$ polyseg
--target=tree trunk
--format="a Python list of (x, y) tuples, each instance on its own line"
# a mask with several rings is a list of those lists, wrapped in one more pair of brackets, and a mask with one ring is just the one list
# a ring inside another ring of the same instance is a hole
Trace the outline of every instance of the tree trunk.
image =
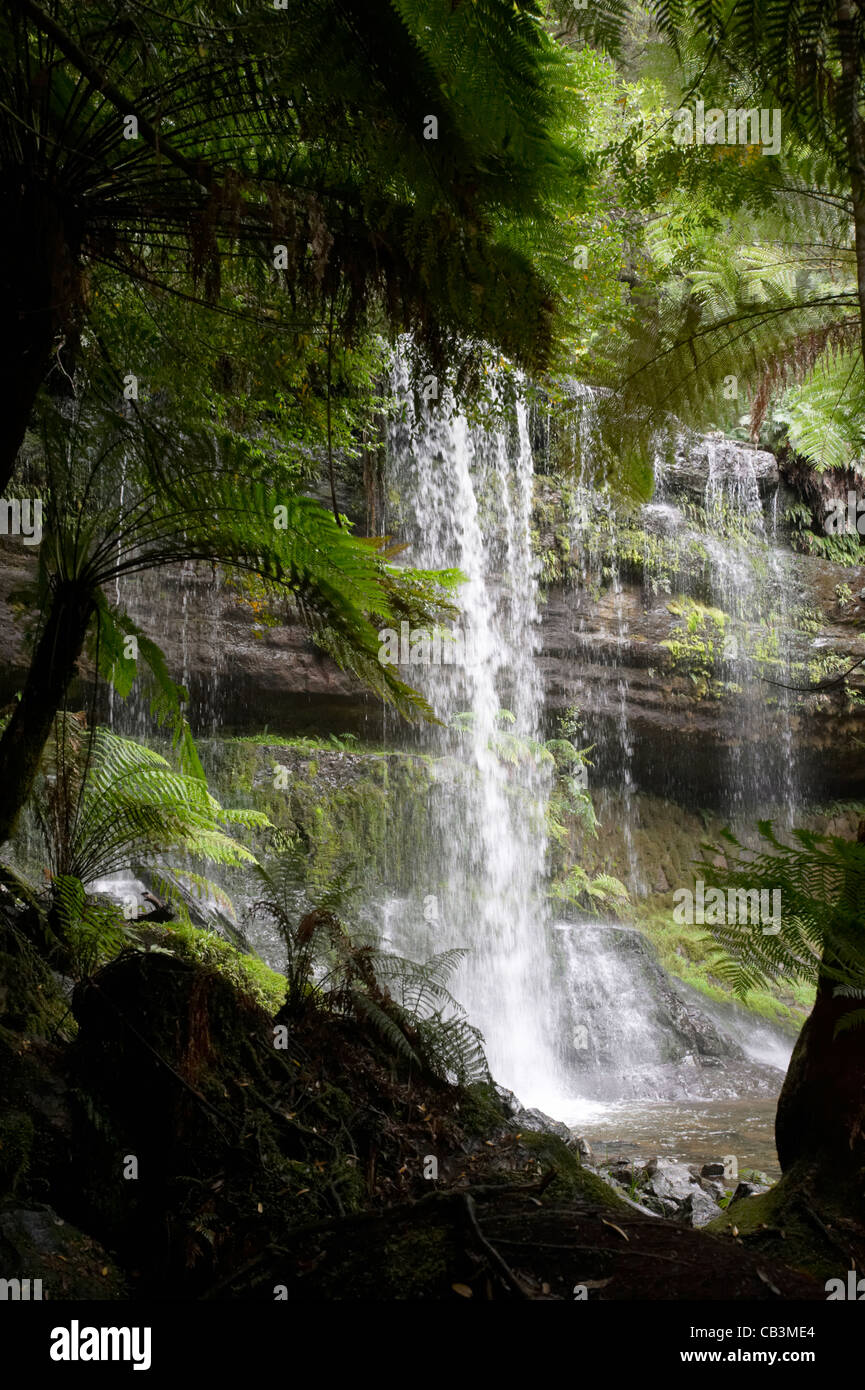
[[(823, 1175), (841, 1180), (857, 1177), (865, 1168), (865, 1024), (835, 1036), (836, 1024), (847, 1014), (865, 1009), (865, 1000), (836, 992), (838, 982), (820, 974), (814, 1006), (797, 1040), (779, 1099), (775, 1127), (776, 1145), (782, 1170), (786, 1172), (801, 1159), (816, 1165)], [(865, 845), (865, 818), (858, 825), (857, 842)], [(862, 885), (858, 882), (850, 887), (858, 895)]]
[(72, 337), (77, 333), (77, 317), (80, 306), (81, 286), (75, 238), (51, 189), (24, 170), (13, 170), (0, 180), (0, 204), (3, 210), (0, 220), (0, 379), (4, 406), (0, 416), (0, 495), (4, 492), (11, 478), (40, 385), (45, 378), (60, 334)]
[(821, 978), (816, 1001), (796, 1043), (778, 1103), (775, 1127), (776, 1144), (782, 1172), (786, 1172), (800, 1159), (813, 1163), (826, 1178), (848, 1179), (865, 1169), (865, 1027), (858, 1027), (834, 1037), (836, 1024), (843, 1015), (863, 1007), (863, 1001), (834, 995), (835, 982)]
[(55, 590), (45, 625), (36, 647), (21, 697), (0, 740), (0, 845), (10, 838), (35, 780), (43, 750), (51, 732), (54, 719), (61, 707), (81, 653), (94, 607), (91, 591), (66, 582)]
[(846, 0), (837, 5), (836, 13), (842, 73), (840, 96), (842, 107), (841, 114), (849, 164), (854, 229), (862, 356), (865, 363), (865, 128), (859, 107), (859, 92), (861, 81), (861, 55), (859, 50), (855, 14), (856, 7)]

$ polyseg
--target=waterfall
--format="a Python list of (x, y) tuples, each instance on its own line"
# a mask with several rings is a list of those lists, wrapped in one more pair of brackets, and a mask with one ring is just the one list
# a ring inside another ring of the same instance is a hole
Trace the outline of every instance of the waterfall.
[[(551, 785), (550, 756), (545, 755), (536, 492), (550, 449), (559, 445), (567, 420), (534, 415), (500, 383), (491, 386), (485, 425), (465, 417), (447, 392), (422, 406), (412, 393), (405, 364), (397, 357), (390, 387), (399, 411), (388, 428), (385, 489), (388, 529), (408, 545), (400, 561), (412, 567), (461, 571), (451, 640), (419, 631), (396, 634), (400, 675), (425, 694), (440, 722), (417, 734), (430, 759), (425, 823), (412, 872), (368, 883), (358, 920), (388, 949), (417, 960), (459, 947), (465, 952), (451, 988), (481, 1033), (493, 1076), (529, 1104), (576, 1123), (591, 1105), (772, 1094), (778, 1078), (771, 1037), (755, 1050), (753, 1023), (719, 1016), (661, 969), (643, 935), (631, 927), (553, 917), (547, 895), (547, 806)], [(789, 658), (784, 634), (789, 590), (783, 556), (764, 521), (757, 454), (733, 441), (679, 437), (668, 455), (657, 454), (655, 498), (630, 512), (594, 477), (598, 449), (594, 394), (576, 386), (568, 447), (575, 469), (570, 504), (574, 586), (571, 623), (578, 663), (586, 653), (604, 675), (574, 684), (586, 744), (595, 747), (589, 781), (600, 817), (619, 815), (623, 862), (608, 866), (638, 896), (648, 891), (636, 798), (646, 786), (632, 626), (642, 601), (658, 610), (657, 637), (670, 630), (669, 608), (685, 596), (728, 615), (733, 639), (717, 672), (733, 712), (734, 736), (718, 755), (723, 808), (750, 813), (758, 801), (791, 806), (795, 790), (789, 710), (782, 687)], [(145, 627), (148, 612), (168, 595), (174, 615), (171, 667), (192, 686), (199, 729), (218, 723), (219, 676), (226, 659), (218, 634), (229, 598), (214, 578), (189, 564), (167, 576), (126, 579), (116, 596)], [(754, 634), (771, 646), (781, 686), (768, 708), (754, 655)], [(113, 708), (115, 725), (134, 732), (147, 713), (138, 693), (124, 708)], [(635, 554), (644, 589), (634, 583)], [(664, 559), (652, 541), (664, 537)]]
[(410, 542), (409, 563), (426, 568), (457, 567), (466, 578), (459, 590), (464, 658), (452, 664), (413, 664), (407, 676), (425, 692), (443, 726), (433, 738), (439, 758), (431, 838), (418, 865), (417, 897), (424, 900), (423, 927), (415, 906), (389, 920), (393, 945), (407, 954), (461, 947), (469, 951), (454, 988), (472, 1021), (482, 1030), (493, 1075), (528, 1102), (541, 1103), (560, 1088), (551, 1014), (553, 967), (543, 881), (546, 846), (544, 814), (548, 780), (538, 746), (542, 691), (537, 660), (539, 629), (537, 564), (532, 552), (530, 525), (534, 471), (525, 408), (517, 403), (514, 421), (486, 430), (470, 425), (448, 396), (419, 412), (410, 399), (405, 369), (398, 363), (394, 385), (404, 411), (389, 431), (389, 468), (400, 499), (400, 533)]

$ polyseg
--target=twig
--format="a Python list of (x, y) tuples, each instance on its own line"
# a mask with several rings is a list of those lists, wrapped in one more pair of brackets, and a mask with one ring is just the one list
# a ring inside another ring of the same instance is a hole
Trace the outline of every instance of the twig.
[(865, 663), (865, 655), (848, 667), (845, 671), (834, 677), (828, 677), (815, 685), (803, 686), (787, 684), (767, 677), (761, 677), (761, 681), (787, 690), (804, 693), (818, 693), (843, 683), (853, 670)]
[(853, 1256), (849, 1247), (845, 1247), (836, 1239), (823, 1221), (807, 1202), (800, 1195), (795, 1202), (817, 1228), (828, 1242), (847, 1260), (853, 1260)]
[(475, 1239), (506, 1283), (521, 1299), (529, 1299), (530, 1295), (499, 1253), (483, 1234), (478, 1223), (474, 1202), (471, 1195), (466, 1192), (463, 1196), (464, 1205), (470, 1227)]
[(612, 1247), (573, 1243), (565, 1244), (539, 1240), (527, 1241), (511, 1238), (496, 1236), (500, 1244), (517, 1247), (531, 1248), (537, 1250), (561, 1250), (590, 1252), (600, 1256), (605, 1256), (616, 1259), (620, 1256), (628, 1256), (691, 1266), (702, 1263), (684, 1259), (678, 1256), (665, 1255), (645, 1250), (627, 1249), (618, 1246)]

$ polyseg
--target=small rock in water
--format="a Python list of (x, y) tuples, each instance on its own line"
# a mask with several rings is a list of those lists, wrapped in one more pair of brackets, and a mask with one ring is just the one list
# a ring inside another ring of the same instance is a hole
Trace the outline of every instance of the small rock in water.
[(499, 1099), (503, 1105), (507, 1114), (512, 1117), (522, 1110), (522, 1106), (517, 1096), (511, 1091), (500, 1085), (495, 1085), (495, 1091)]
[(723, 1162), (713, 1162), (705, 1163), (700, 1170), (700, 1176), (704, 1178), (714, 1178), (721, 1179), (726, 1176), (725, 1169)]
[(645, 1185), (646, 1191), (663, 1200), (671, 1199), (678, 1204), (687, 1198), (695, 1184), (695, 1180), (685, 1164), (663, 1158), (653, 1158), (644, 1170), (646, 1180)]
[(581, 1162), (588, 1165), (592, 1165), (595, 1161), (593, 1152), (587, 1140), (580, 1136), (572, 1135), (567, 1142), (568, 1148), (579, 1155)]
[(719, 1204), (727, 1195), (727, 1190), (722, 1182), (710, 1179), (701, 1179), (700, 1184), (701, 1189), (710, 1196), (713, 1200)]

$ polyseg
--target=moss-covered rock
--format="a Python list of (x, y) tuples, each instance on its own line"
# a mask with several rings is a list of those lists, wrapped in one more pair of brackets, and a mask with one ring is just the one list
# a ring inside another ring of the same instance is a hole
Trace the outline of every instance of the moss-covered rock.
[(18, 1207), (10, 1205), (0, 1210), (0, 1266), (6, 1279), (30, 1280), (33, 1299), (33, 1280), (41, 1281), (41, 1300), (46, 1301), (91, 1300), (116, 1300), (124, 1297), (127, 1291), (126, 1281), (111, 1256), (95, 1240), (67, 1223), (49, 1206)]
[(820, 1281), (845, 1276), (849, 1269), (861, 1269), (865, 1260), (865, 1201), (862, 1183), (839, 1184), (810, 1164), (800, 1163), (791, 1168), (768, 1192), (742, 1198), (730, 1203), (722, 1215), (704, 1229), (734, 1238), (749, 1251), (761, 1253), (808, 1273)]

